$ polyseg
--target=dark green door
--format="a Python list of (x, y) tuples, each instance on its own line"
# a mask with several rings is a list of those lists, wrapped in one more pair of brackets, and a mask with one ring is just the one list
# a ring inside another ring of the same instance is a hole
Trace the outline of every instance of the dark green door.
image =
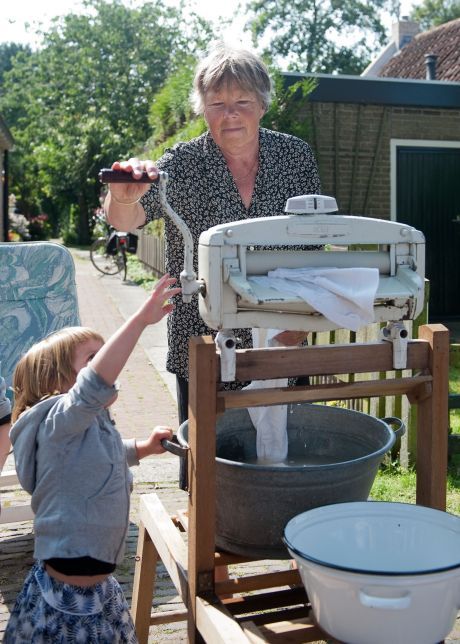
[(397, 160), (396, 217), (398, 221), (410, 224), (424, 233), (426, 240), (426, 275), (430, 282), (430, 292), (429, 315), (430, 321), (460, 316), (460, 143), (458, 148), (397, 147)]

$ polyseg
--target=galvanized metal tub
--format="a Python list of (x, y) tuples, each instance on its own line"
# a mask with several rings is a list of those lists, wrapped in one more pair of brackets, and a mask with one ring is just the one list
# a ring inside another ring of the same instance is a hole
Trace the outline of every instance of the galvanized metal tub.
[[(398, 434), (404, 433), (404, 424), (396, 418), (378, 419), (363, 413), (325, 405), (296, 404), (289, 405), (287, 430), (289, 447), (287, 464), (256, 464), (256, 432), (246, 409), (229, 410), (218, 418), (216, 429), (216, 545), (219, 549), (246, 556), (262, 558), (289, 558), (288, 552), (282, 540), (285, 526), (292, 517), (311, 508), (342, 502), (367, 500), (379, 466), (384, 456), (392, 447)], [(187, 447), (188, 425), (187, 421), (179, 427), (177, 437), (180, 444)], [(395, 431), (390, 427), (395, 424), (400, 427)]]

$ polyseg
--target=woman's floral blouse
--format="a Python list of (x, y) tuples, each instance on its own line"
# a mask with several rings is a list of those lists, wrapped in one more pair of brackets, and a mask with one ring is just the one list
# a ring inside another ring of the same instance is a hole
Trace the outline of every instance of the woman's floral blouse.
[[(244, 219), (279, 215), (283, 214), (287, 198), (299, 195), (320, 193), (320, 185), (316, 161), (309, 145), (297, 137), (260, 128), (259, 165), (252, 201), (248, 209), (244, 206), (235, 183), (220, 150), (208, 132), (186, 143), (180, 143), (165, 152), (157, 164), (158, 168), (168, 172), (167, 198), (172, 207), (188, 226), (194, 241), (194, 252), (195, 270), (198, 275), (197, 248), (200, 234), (215, 225)], [(215, 335), (215, 331), (208, 328), (199, 316), (197, 296), (189, 303), (185, 304), (179, 295), (175, 302), (176, 308), (168, 318), (168, 347), (167, 370), (188, 380), (188, 342), (191, 335)], [(165, 217), (166, 263), (167, 272), (178, 279), (183, 267), (183, 238), (169, 217)], [(163, 216), (156, 185), (152, 184), (151, 188), (141, 200), (148, 221)], [(251, 347), (251, 329), (239, 329), (234, 332), (241, 341), (241, 347)]]

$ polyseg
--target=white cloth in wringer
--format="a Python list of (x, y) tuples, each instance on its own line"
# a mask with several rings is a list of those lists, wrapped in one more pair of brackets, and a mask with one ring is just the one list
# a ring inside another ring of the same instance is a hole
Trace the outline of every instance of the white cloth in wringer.
[[(287, 421), (287, 405), (275, 405), (264, 407), (252, 407), (248, 408), (249, 415), (257, 433), (256, 448), (258, 461), (271, 463), (282, 462), (287, 458), (288, 450)], [(273, 338), (282, 331), (275, 329), (261, 329), (253, 328), (252, 332), (254, 348), (263, 348), (272, 346), (282, 346)], [(245, 389), (255, 389), (281, 387), (287, 386), (288, 378), (281, 379), (261, 380), (252, 381)]]
[(278, 291), (295, 295), (304, 300), (311, 306), (340, 327), (356, 331), (361, 327), (374, 322), (374, 301), (379, 282), (379, 270), (375, 268), (304, 268), (294, 269), (278, 268), (262, 276), (250, 276), (249, 281)]

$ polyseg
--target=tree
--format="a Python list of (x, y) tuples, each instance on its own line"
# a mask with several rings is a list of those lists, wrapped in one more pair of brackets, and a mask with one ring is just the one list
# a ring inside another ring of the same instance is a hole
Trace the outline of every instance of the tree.
[(411, 18), (419, 23), (422, 30), (427, 30), (431, 28), (445, 23), (455, 19), (460, 18), (460, 0), (423, 0), (422, 3), (414, 8), (411, 14)]
[(4, 42), (0, 44), (0, 93), (5, 73), (11, 69), (13, 65), (13, 60), (17, 54), (22, 54), (29, 55), (31, 52), (31, 47), (12, 42)]
[(154, 96), (149, 112), (149, 120), (152, 130), (151, 143), (157, 145), (162, 143), (182, 129), (188, 123), (195, 118), (190, 99), (197, 60), (193, 55), (183, 59), (177, 69), (169, 75), (161, 89)]
[(371, 54), (383, 45), (387, 38), (387, 34), (380, 17), (382, 11), (393, 10), (393, 3), (389, 0), (252, 0), (246, 5), (250, 16), (247, 26), (251, 32), (254, 46), (266, 43), (264, 53), (279, 63), (281, 59), (292, 71), (331, 73), (356, 74), (361, 72), (370, 60)]
[(16, 140), (16, 152), (11, 157), (12, 190), (19, 195), (23, 211), (31, 214), (46, 208), (51, 216), (66, 227), (72, 212), (77, 214), (76, 232), (79, 243), (89, 241), (92, 210), (99, 205), (100, 184), (97, 178), (99, 169), (138, 150), (149, 135), (148, 113), (154, 94), (182, 58), (202, 47), (208, 36), (206, 25), (202, 20), (191, 18), (184, 29), (181, 9), (168, 8), (159, 0), (146, 3), (134, 9), (124, 6), (120, 0), (90, 0), (85, 3), (88, 15), (71, 14), (56, 20), (49, 32), (43, 35), (43, 43), (39, 50), (20, 60), (14, 59), (12, 69), (5, 74), (3, 94), (0, 98), (0, 109)]
[(204, 118), (195, 114), (190, 101), (196, 66), (198, 61), (196, 56), (191, 55), (183, 59), (178, 67), (166, 80), (163, 86), (155, 95), (149, 113), (149, 121), (153, 133), (146, 143), (147, 157), (157, 160), (165, 151), (179, 141), (187, 141), (202, 134), (207, 128)]
[(299, 108), (308, 99), (308, 95), (314, 90), (317, 84), (316, 81), (310, 78), (305, 78), (287, 86), (284, 78), (280, 70), (271, 66), (270, 73), (274, 86), (273, 98), (271, 103), (261, 122), (262, 126), (278, 131), (294, 135), (308, 142), (311, 135), (311, 123), (305, 118), (299, 118)]

